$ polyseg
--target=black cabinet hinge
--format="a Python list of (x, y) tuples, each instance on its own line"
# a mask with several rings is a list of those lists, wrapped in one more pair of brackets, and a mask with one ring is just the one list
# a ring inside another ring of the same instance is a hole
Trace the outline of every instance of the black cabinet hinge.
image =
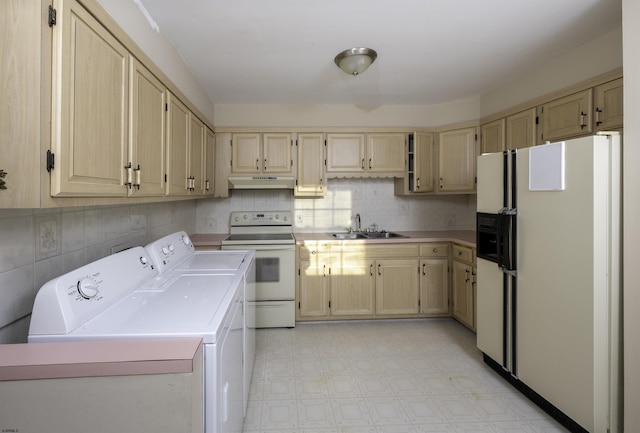
[(301, 307), (301, 303), (299, 301), (298, 305), (298, 309), (302, 308)]
[(53, 153), (49, 150), (47, 150), (46, 161), (46, 168), (49, 173), (50, 171), (54, 169), (54, 165), (55, 157)]
[(329, 300), (328, 306), (330, 310), (331, 308), (331, 302)]
[(478, 134), (475, 134), (475, 136), (474, 140), (477, 141), (478, 141)]
[(56, 9), (54, 9), (52, 5), (49, 5), (48, 12), (48, 23), (49, 27), (54, 27), (52, 26), (56, 25), (56, 18), (57, 12), (56, 14)]
[(535, 120), (535, 124), (538, 125), (539, 125), (539, 116), (536, 116)]
[(165, 111), (168, 112), (168, 103), (165, 103)]
[(164, 182), (167, 183), (168, 178), (167, 174), (164, 174)]

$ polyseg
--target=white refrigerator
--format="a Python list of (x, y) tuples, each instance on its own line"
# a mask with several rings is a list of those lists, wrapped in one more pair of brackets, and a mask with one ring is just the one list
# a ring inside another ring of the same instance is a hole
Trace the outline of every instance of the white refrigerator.
[(578, 432), (618, 433), (622, 431), (621, 302), (621, 184), (621, 139), (618, 134), (592, 136), (518, 150), (478, 156), (477, 169), (477, 345), (484, 355), (485, 362), (569, 429)]

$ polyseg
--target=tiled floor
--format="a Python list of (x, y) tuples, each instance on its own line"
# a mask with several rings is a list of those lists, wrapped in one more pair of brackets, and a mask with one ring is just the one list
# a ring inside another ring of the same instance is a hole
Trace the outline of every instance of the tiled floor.
[(485, 365), (475, 345), (475, 335), (452, 319), (406, 321), (371, 321), (299, 324), (293, 329), (260, 329), (257, 335), (257, 353), (248, 411), (242, 432), (321, 433), (416, 433), (421, 432), (462, 433), (566, 433), (564, 429)]

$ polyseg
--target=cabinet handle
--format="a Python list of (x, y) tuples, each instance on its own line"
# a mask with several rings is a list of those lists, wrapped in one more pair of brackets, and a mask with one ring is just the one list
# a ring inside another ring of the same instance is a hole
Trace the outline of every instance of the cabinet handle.
[(462, 251), (458, 250), (460, 251), (457, 252), (459, 257), (460, 256), (462, 255)]
[(580, 120), (581, 124), (580, 123), (581, 129), (583, 129), (587, 126), (586, 121), (586, 113), (583, 111), (581, 111), (580, 116), (581, 116)]
[(372, 169), (372, 160), (370, 157), (369, 162), (369, 169)]
[(210, 181), (207, 179), (205, 182), (205, 187), (206, 191), (209, 191), (210, 189)]
[(140, 165), (137, 165), (137, 168), (132, 170), (135, 172), (135, 181), (134, 186), (139, 190), (140, 190), (141, 184), (141, 170)]
[(422, 275), (426, 275), (426, 264), (423, 263), (422, 266)]
[(378, 275), (381, 276), (381, 266), (382, 265), (378, 264)]
[(600, 113), (602, 113), (602, 109), (601, 109), (597, 107), (596, 106), (595, 113), (596, 126), (598, 126), (603, 123), (600, 119)]
[(419, 176), (416, 180), (416, 189), (419, 189), (420, 187), (420, 180)]
[(363, 157), (361, 161), (361, 166), (364, 171), (365, 168), (365, 160)]
[(438, 250), (437, 248), (433, 248), (432, 252), (433, 251), (435, 254), (436, 252), (437, 254)]
[(443, 186), (443, 179), (444, 178), (440, 177), (440, 187), (442, 190)]
[(373, 276), (373, 264), (370, 264), (370, 275)]
[(465, 282), (469, 282), (470, 281), (469, 274), (469, 270), (465, 270), (465, 276), (466, 274)]
[(259, 170), (259, 159), (256, 159), (256, 170)]
[(132, 165), (130, 161), (128, 164), (123, 167), (126, 171), (126, 177), (127, 179), (125, 183), (124, 182), (125, 187), (129, 187), (131, 190), (133, 183)]
[(327, 276), (326, 275), (326, 265), (323, 265), (323, 277)]
[(264, 162), (264, 170), (266, 171), (267, 164), (267, 160), (265, 157)]

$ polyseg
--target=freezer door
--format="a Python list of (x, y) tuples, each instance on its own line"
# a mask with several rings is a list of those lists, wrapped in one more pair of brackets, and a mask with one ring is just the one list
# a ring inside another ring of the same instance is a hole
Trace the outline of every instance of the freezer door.
[(507, 357), (505, 353), (506, 349), (504, 315), (505, 299), (503, 285), (503, 273), (494, 262), (478, 258), (477, 264), (477, 346), (481, 351), (499, 364), (506, 368)]

